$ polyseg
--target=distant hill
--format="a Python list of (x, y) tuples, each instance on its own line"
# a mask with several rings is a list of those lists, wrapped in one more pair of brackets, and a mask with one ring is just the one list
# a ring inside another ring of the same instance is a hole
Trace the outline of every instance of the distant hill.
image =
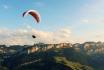
[[(69, 43), (62, 45), (64, 44), (47, 44), (49, 45), (45, 44), (41, 44), (40, 47), (39, 51), (33, 51), (35, 49), (31, 47), (36, 47), (34, 46), (21, 46), (20, 48), (20, 45), (18, 50), (18, 46), (13, 47), (12, 45), (12, 47), (8, 47), (9, 49), (6, 53), (1, 53), (0, 55), (1, 57), (4, 56), (2, 57), (6, 56), (10, 56), (5, 58), (0, 58), (2, 60), (3, 60), (0, 67), (2, 70), (9, 70), (7, 69), (12, 70), (104, 70), (104, 43), (102, 42), (87, 42), (80, 44), (81, 43), (69, 44), (71, 43), (67, 44)], [(52, 48), (50, 48), (46, 50), (46, 46), (52, 47)], [(9, 51), (10, 50), (12, 49), (13, 50), (15, 50), (15, 52), (12, 52)], [(32, 51), (31, 53), (28, 53), (28, 49)], [(56, 45), (58, 47), (55, 47)], [(7, 52), (9, 52), (11, 53), (7, 54), (9, 53)], [(45, 45), (45, 49), (44, 47)], [(53, 47), (51, 46), (55, 46)], [(1, 49), (3, 49), (2, 47)]]
[(70, 53), (71, 48), (62, 48), (64, 49), (59, 48), (57, 49), (50, 49), (46, 51), (43, 51), (34, 53), (27, 55), (22, 55), (24, 54), (17, 56), (13, 57), (7, 60), (6, 63), (9, 69), (10, 68), (12, 70), (93, 70), (90, 66), (84, 65), (78, 62), (73, 61), (69, 58), (71, 57), (68, 57), (65, 55), (64, 54), (69, 51)]

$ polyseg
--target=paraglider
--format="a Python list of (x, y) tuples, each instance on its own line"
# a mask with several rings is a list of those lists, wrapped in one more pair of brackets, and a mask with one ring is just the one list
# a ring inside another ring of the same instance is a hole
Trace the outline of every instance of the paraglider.
[(27, 12), (26, 10), (23, 14), (23, 17), (27, 16), (28, 14), (32, 16), (36, 21), (38, 24), (41, 20), (41, 18), (39, 13), (35, 10), (29, 10)]
[(36, 36), (34, 35), (32, 35), (32, 38), (36, 38)]
[[(41, 18), (39, 12), (38, 12), (35, 10), (28, 10), (24, 12), (22, 16), (24, 17), (28, 15), (28, 14), (32, 16), (38, 24), (41, 20)], [(32, 35), (32, 38), (36, 38), (36, 36), (34, 35)]]

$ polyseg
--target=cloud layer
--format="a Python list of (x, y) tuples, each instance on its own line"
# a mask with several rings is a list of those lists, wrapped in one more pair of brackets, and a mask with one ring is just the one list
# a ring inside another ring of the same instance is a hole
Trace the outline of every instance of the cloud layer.
[[(62, 29), (52, 32), (42, 31), (34, 29), (30, 29), (27, 28), (23, 29), (13, 30), (5, 29), (1, 29), (0, 32), (0, 44), (12, 45), (16, 45), (20, 44), (18, 45), (32, 44), (40, 42), (45, 43), (57, 43), (66, 42), (70, 42), (70, 38), (71, 32), (69, 29)], [(32, 38), (32, 35), (34, 35), (38, 38), (34, 39)]]

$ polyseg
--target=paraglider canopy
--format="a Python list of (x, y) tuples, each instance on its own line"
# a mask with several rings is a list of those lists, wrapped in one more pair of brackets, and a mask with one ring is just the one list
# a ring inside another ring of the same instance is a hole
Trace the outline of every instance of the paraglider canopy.
[(36, 21), (38, 24), (41, 20), (41, 18), (39, 13), (35, 10), (27, 10), (29, 11), (25, 11), (23, 14), (23, 17), (28, 15), (28, 14), (32, 16), (33, 16), (33, 17)]

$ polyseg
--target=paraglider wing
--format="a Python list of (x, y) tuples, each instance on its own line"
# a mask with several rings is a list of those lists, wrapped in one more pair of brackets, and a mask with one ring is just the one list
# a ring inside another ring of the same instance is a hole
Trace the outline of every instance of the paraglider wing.
[(23, 17), (29, 14), (34, 17), (34, 18), (37, 22), (38, 24), (40, 22), (41, 18), (40, 19), (40, 14), (35, 10), (29, 10), (23, 13)]

